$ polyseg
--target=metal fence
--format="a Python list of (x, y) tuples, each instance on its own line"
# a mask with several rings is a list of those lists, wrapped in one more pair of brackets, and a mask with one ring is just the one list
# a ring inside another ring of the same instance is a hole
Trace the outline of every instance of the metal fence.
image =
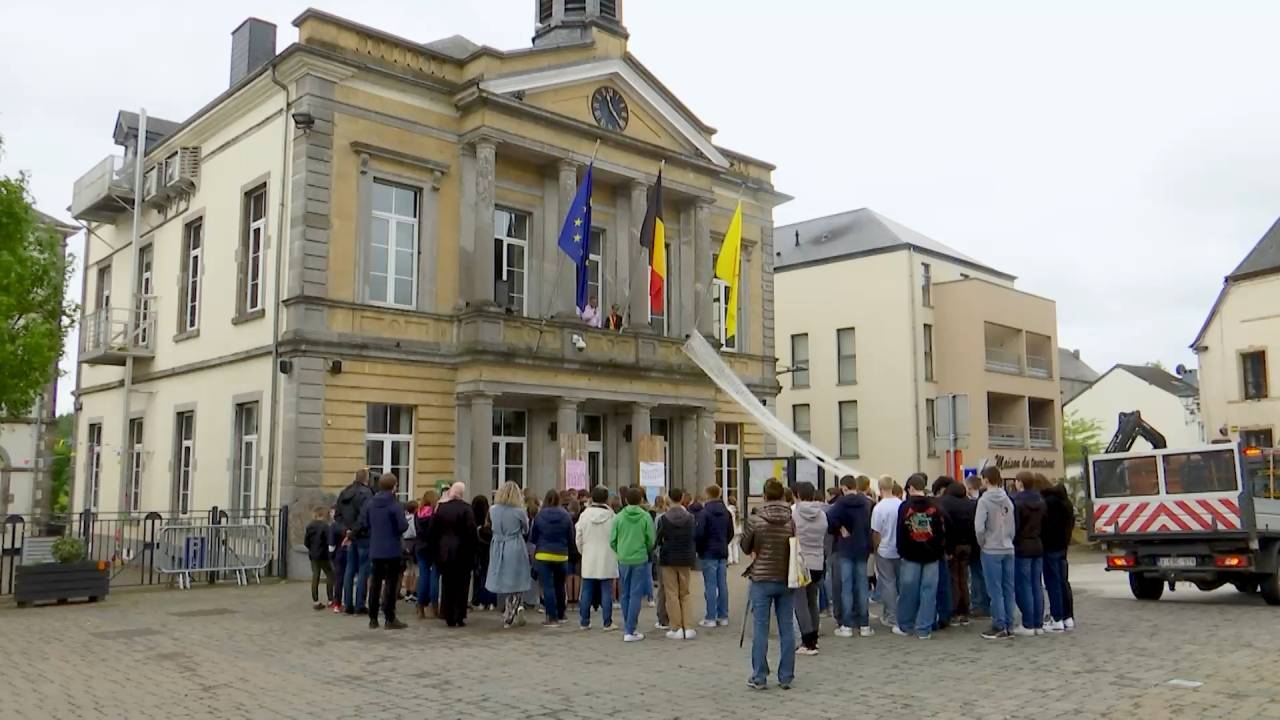
[[(112, 587), (139, 586), (172, 583), (174, 576), (164, 572), (167, 554), (172, 552), (165, 542), (165, 528), (192, 526), (256, 526), (264, 528), (267, 539), (266, 558), (260, 570), (270, 576), (284, 577), (285, 570), (280, 550), (288, 548), (288, 506), (281, 508), (225, 511), (217, 507), (184, 515), (171, 512), (97, 512), (89, 510), (74, 514), (55, 514), (38, 526), (34, 517), (26, 515), (8, 515), (0, 526), (0, 596), (11, 594), (16, 567), (22, 562), (22, 550), (28, 538), (55, 536), (79, 537), (85, 544), (86, 559), (105, 562), (110, 569)], [(237, 576), (234, 571), (215, 566), (188, 574), (197, 581), (212, 583)]]

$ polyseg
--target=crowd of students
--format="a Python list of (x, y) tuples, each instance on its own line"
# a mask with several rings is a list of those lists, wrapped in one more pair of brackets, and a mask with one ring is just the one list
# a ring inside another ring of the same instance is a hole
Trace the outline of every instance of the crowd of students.
[[(764, 485), (764, 502), (739, 524), (733, 498), (726, 504), (714, 484), (697, 496), (674, 487), (650, 506), (641, 487), (548, 492), (541, 500), (509, 481), (489, 500), (483, 494), (468, 502), (461, 482), (402, 506), (395, 497), (396, 477), (384, 474), (374, 495), (362, 470), (330, 510), (320, 508), (304, 536), (313, 565), (312, 598), (317, 610), (368, 614), (370, 627), (396, 629), (406, 626), (395, 617), (398, 596), (412, 601), (419, 617), (438, 616), (450, 627), (464, 627), (469, 608), (501, 609), (504, 629), (526, 625), (525, 609), (539, 607), (544, 628), (560, 627), (573, 600), (578, 604), (577, 627), (588, 631), (598, 610), (603, 631), (614, 631), (614, 601), (621, 607), (623, 642), (642, 641), (638, 615), (645, 600), (657, 607), (658, 626), (670, 640), (696, 639), (698, 630), (729, 625), (727, 567), (740, 551), (751, 556), (749, 601), (753, 624), (751, 688), (764, 688), (769, 671), (767, 652), (771, 612), (777, 618), (781, 651), (777, 677), (781, 687), (791, 687), (795, 654), (817, 655), (823, 608), (829, 605), (838, 638), (873, 636), (871, 602), (880, 605), (879, 620), (895, 634), (929, 639), (933, 632), (970, 624), (971, 618), (990, 617), (991, 627), (980, 634), (989, 640), (1063, 632), (1075, 627), (1066, 556), (1075, 516), (1066, 489), (1030, 472), (1018, 473), (1011, 498), (997, 469), (960, 481), (914, 474), (901, 486), (886, 475), (875, 486), (868, 477), (844, 477), (823, 502), (811, 482), (785, 488), (774, 479)], [(703, 575), (703, 618), (696, 622), (689, 579), (696, 568)], [(319, 601), (320, 575), (326, 575), (328, 604)], [(805, 567), (810, 582), (796, 581), (796, 565)], [(401, 589), (401, 571), (414, 569)]]

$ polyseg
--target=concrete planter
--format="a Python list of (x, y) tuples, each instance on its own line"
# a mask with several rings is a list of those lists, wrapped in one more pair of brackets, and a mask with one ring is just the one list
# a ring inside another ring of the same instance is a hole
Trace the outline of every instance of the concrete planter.
[(17, 566), (14, 581), (14, 597), (18, 607), (25, 607), (37, 602), (54, 601), (61, 604), (73, 599), (84, 598), (93, 603), (108, 595), (110, 578), (108, 569), (97, 561), (80, 561), (73, 563), (47, 563)]

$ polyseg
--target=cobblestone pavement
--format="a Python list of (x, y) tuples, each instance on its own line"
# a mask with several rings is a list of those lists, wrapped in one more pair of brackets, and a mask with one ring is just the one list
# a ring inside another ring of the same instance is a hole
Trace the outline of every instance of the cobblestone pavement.
[[(1068, 635), (994, 642), (978, 638), (979, 624), (938, 633), (929, 642), (896, 637), (883, 630), (870, 639), (832, 638), (827, 619), (819, 657), (798, 657), (796, 689), (747, 690), (748, 652), (737, 647), (744, 586), (734, 584), (733, 627), (701, 632), (695, 641), (674, 642), (652, 632), (643, 643), (623, 644), (620, 634), (529, 626), (504, 632), (495, 613), (474, 613), (466, 630), (448, 630), (438, 621), (411, 621), (411, 629), (397, 632), (368, 630), (366, 620), (311, 611), (304, 584), (116, 592), (102, 604), (16, 609), (6, 597), (0, 618), (0, 718), (603, 718), (624, 714), (628, 718), (784, 717), (800, 719), (852, 716), (883, 718), (1280, 718), (1280, 610), (1229, 589), (1207, 594), (1184, 588), (1155, 604), (1130, 600), (1123, 576), (1102, 573), (1099, 556), (1080, 555), (1071, 561), (1080, 628)], [(1174, 679), (1204, 683), (1192, 690), (1168, 685)], [(694, 580), (694, 605), (701, 607), (701, 581)], [(653, 610), (646, 609), (641, 619), (652, 628)]]

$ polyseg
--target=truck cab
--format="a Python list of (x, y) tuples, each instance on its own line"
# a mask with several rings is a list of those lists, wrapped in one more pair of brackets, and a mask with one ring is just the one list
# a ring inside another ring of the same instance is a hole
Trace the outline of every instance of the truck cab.
[(1181, 581), (1209, 592), (1229, 583), (1244, 593), (1260, 592), (1268, 604), (1280, 605), (1280, 577), (1277, 572), (1280, 543), (1280, 489), (1276, 469), (1280, 450), (1242, 447), (1231, 444), (1210, 444), (1186, 448), (1112, 452), (1090, 457), (1086, 463), (1088, 500), (1088, 530), (1090, 539), (1103, 543), (1108, 551), (1106, 570), (1128, 573), (1131, 592), (1140, 600), (1156, 600)]

